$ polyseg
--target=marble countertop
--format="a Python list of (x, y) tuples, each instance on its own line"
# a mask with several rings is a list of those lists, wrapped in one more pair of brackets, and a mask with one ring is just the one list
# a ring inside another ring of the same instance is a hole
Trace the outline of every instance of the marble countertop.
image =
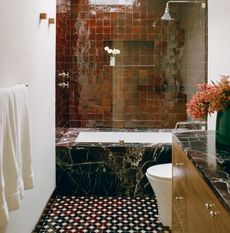
[(230, 210), (230, 147), (224, 146), (216, 143), (215, 131), (187, 131), (185, 132), (175, 132), (174, 137), (181, 146), (197, 169), (202, 175), (209, 186), (213, 191), (229, 212)]

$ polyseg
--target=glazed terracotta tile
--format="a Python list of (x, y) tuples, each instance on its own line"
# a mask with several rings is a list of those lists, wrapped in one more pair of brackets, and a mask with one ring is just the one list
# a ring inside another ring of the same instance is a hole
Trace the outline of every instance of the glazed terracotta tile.
[[(192, 40), (188, 31), (200, 31), (200, 39), (195, 42), (199, 52), (199, 44), (202, 39), (204, 47), (206, 37), (201, 32), (203, 25), (202, 19), (199, 28), (195, 29), (193, 25), (187, 26), (177, 21), (166, 23), (159, 20), (164, 10), (165, 4), (157, 4), (153, 1), (141, 0), (139, 4), (135, 4), (131, 6), (117, 5), (99, 5), (89, 4), (89, 1), (63, 1), (58, 3), (57, 12), (57, 57), (56, 61), (57, 72), (57, 84), (63, 81), (58, 78), (60, 72), (70, 72), (71, 80), (64, 79), (64, 83), (69, 81), (70, 87), (67, 91), (57, 85), (57, 108), (56, 113), (57, 125), (70, 122), (74, 124), (95, 127), (98, 121), (107, 126), (114, 121), (123, 127), (139, 125), (144, 122), (145, 127), (163, 128), (168, 127), (173, 128), (177, 120), (186, 120), (187, 116), (185, 110), (187, 99), (184, 89), (184, 77), (188, 76), (197, 81), (199, 71), (205, 76), (204, 68), (206, 63), (204, 57), (205, 53), (201, 53), (199, 60), (203, 61), (200, 66), (192, 65), (193, 73), (186, 73), (186, 69), (180, 69), (185, 66), (182, 59), (182, 50), (189, 49), (188, 44)], [(105, 45), (123, 51), (117, 56), (115, 67), (109, 66), (109, 57), (104, 50)], [(134, 118), (129, 122), (132, 117), (128, 116), (119, 123), (121, 119), (113, 119), (113, 114), (108, 115), (108, 111), (121, 115), (134, 105), (135, 110), (131, 114)], [(147, 119), (135, 119), (135, 113), (143, 110), (149, 111)], [(164, 120), (159, 123), (151, 111), (154, 108), (161, 113)], [(145, 102), (139, 103), (139, 99), (162, 99), (151, 106)], [(191, 11), (194, 16), (200, 17), (200, 12)], [(98, 104), (90, 103), (89, 98), (94, 98)], [(191, 97), (193, 88), (189, 88), (187, 94)], [(116, 82), (117, 77), (128, 82)], [(175, 103), (175, 109), (171, 109), (171, 101)], [(174, 85), (176, 78), (178, 85)], [(169, 110), (163, 112), (161, 108)], [(167, 115), (174, 117), (171, 120)], [(107, 115), (106, 120), (102, 116)], [(175, 13), (179, 9), (175, 8)]]

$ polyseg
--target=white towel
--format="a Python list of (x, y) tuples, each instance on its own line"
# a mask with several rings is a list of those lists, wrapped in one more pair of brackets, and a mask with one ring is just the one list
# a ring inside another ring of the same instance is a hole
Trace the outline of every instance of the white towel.
[(18, 135), (18, 130), (17, 113), (17, 104), (15, 100), (14, 91), (11, 90), (11, 88), (8, 88), (7, 91), (9, 94), (9, 102), (8, 106), (9, 116), (10, 129), (12, 138), (12, 141), (15, 153), (15, 157), (19, 171), (18, 179), (19, 185), (20, 198), (22, 199), (24, 196), (24, 187), (22, 177), (22, 172), (20, 164), (21, 159), (20, 150), (20, 143)]
[[(15, 128), (14, 123), (12, 115), (13, 106), (10, 100), (10, 93), (8, 88), (4, 89), (0, 89), (0, 121), (2, 124), (2, 147), (0, 148), (1, 166), (2, 171), (3, 175), (1, 173), (1, 177), (0, 192), (1, 193), (0, 200), (0, 210), (3, 212), (0, 212), (0, 219), (4, 219), (7, 220), (8, 213), (8, 209), (13, 210), (19, 208), (20, 204), (20, 193), (21, 187), (19, 167), (18, 166), (15, 153), (15, 147), (14, 142), (12, 138), (12, 128)], [(6, 201), (7, 207), (5, 204)]]
[(3, 176), (3, 156), (2, 149), (3, 145), (2, 128), (2, 124), (0, 124), (0, 226), (1, 226), (5, 225), (8, 221), (9, 220), (9, 216), (7, 204), (5, 198), (5, 184)]
[(26, 85), (18, 85), (13, 87), (0, 89), (0, 121), (1, 125), (0, 130), (0, 226), (5, 225), (9, 219), (9, 210), (13, 210), (20, 207), (20, 200), (24, 194), (24, 189), (28, 189), (34, 187), (34, 180), (32, 168), (31, 153), (30, 117), (29, 114), (28, 97)]
[(11, 100), (14, 105), (14, 119), (16, 128), (13, 135), (13, 139), (15, 143), (16, 147), (16, 156), (20, 171), (23, 179), (24, 189), (28, 189), (33, 188), (34, 184), (34, 179), (32, 167), (31, 150), (31, 142), (30, 121), (30, 117), (27, 88), (25, 85), (21, 84), (21, 85), (14, 86), (10, 88)]

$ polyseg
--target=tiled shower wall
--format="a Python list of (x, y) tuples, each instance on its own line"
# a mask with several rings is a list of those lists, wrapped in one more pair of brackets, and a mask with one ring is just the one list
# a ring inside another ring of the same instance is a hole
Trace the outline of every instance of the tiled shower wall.
[(185, 91), (187, 95), (187, 98), (189, 101), (194, 94), (194, 90), (197, 89), (197, 83), (204, 83), (207, 79), (207, 45), (206, 40), (207, 42), (207, 21), (205, 20), (206, 16), (206, 10), (202, 9), (200, 3), (199, 5), (193, 4), (195, 5), (185, 5), (181, 10), (182, 14), (181, 15), (182, 20), (181, 20), (183, 28), (186, 28), (185, 37), (184, 53), (182, 63), (181, 69)]
[(64, 84), (62, 83), (68, 84), (69, 82), (68, 78), (60, 75), (71, 71), (72, 56), (71, 55), (71, 27), (70, 0), (57, 0), (56, 31), (56, 126), (64, 126), (68, 123), (69, 119), (69, 90), (66, 85), (65, 87), (58, 86)]
[[(61, 87), (57, 93), (57, 105), (63, 107), (57, 108), (57, 116), (69, 122), (69, 126), (76, 127), (106, 127), (131, 128), (135, 127), (168, 128), (174, 127), (176, 122), (186, 120), (186, 94), (184, 90), (183, 77), (181, 71), (186, 29), (180, 25), (180, 21), (164, 22), (159, 20), (164, 10), (165, 2), (154, 0), (147, 0), (133, 1), (134, 5), (95, 5), (95, 0), (82, 0), (78, 1), (72, 0), (68, 16), (71, 15), (71, 23), (65, 26), (71, 25), (71, 49), (64, 55), (72, 55), (68, 56), (66, 70), (70, 68), (69, 90)], [(116, 56), (116, 66), (109, 66), (109, 58), (104, 50), (104, 46), (121, 49), (121, 54)], [(57, 16), (57, 27), (63, 26)], [(179, 14), (177, 7), (172, 7), (173, 12)], [(65, 39), (69, 38), (68, 29), (65, 33)], [(60, 61), (66, 62), (60, 56)], [(62, 102), (58, 102), (61, 95)], [(57, 38), (60, 36), (57, 30)]]

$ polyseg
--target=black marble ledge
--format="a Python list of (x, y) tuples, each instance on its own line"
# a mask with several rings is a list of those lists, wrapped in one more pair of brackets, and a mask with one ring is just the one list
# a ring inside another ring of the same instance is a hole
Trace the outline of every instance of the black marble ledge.
[(174, 132), (173, 138), (181, 145), (183, 149), (186, 153), (188, 157), (202, 175), (204, 179), (209, 186), (229, 212), (230, 212), (230, 148), (216, 143), (215, 131), (188, 131), (186, 132)]
[(137, 128), (131, 129), (127, 129), (107, 128), (57, 128), (56, 131), (56, 147), (64, 147), (68, 148), (73, 147), (81, 147), (79, 146), (86, 147), (84, 146), (91, 147), (120, 147), (151, 147), (157, 143), (126, 143), (122, 144), (116, 143), (78, 143), (75, 141), (80, 132), (173, 132), (173, 129), (135, 129)]
[[(56, 146), (59, 147), (66, 147), (68, 148), (76, 145), (76, 144), (75, 140), (80, 132), (172, 132), (175, 130), (173, 129), (166, 129), (146, 128), (126, 128), (128, 129), (120, 128), (64, 128), (58, 127), (60, 128), (56, 128)], [(177, 131), (184, 130), (195, 130), (202, 129), (206, 126), (206, 122), (190, 121), (186, 122), (178, 122), (175, 127)], [(142, 143), (137, 143), (132, 146), (149, 146), (149, 147), (154, 144), (144, 145), (139, 145)], [(102, 145), (98, 143), (99, 144), (91, 144), (91, 146), (102, 146)], [(133, 145), (127, 145), (127, 143), (124, 144), (128, 147)], [(121, 146), (118, 144), (116, 144), (117, 147)], [(90, 146), (89, 142), (86, 146)], [(105, 146), (109, 146), (108, 144)]]

